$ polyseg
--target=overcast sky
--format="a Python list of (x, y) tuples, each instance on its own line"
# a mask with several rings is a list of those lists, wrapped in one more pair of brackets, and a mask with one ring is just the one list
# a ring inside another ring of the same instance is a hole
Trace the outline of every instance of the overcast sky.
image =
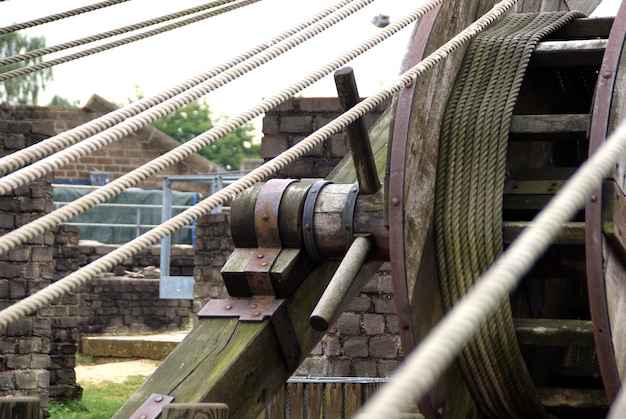
[[(338, 0), (263, 0), (252, 5), (177, 30), (105, 52), (54, 67), (54, 81), (47, 86), (40, 103), (45, 104), (56, 94), (83, 105), (94, 92), (114, 102), (122, 103), (135, 96), (136, 88), (148, 96), (171, 87), (216, 65), (282, 32), (332, 4)], [(417, 1), (377, 0), (350, 18), (282, 57), (206, 96), (212, 111), (217, 114), (235, 115), (290, 84), (378, 31), (371, 21), (377, 14), (389, 15), (392, 21), (419, 5)], [(106, 31), (205, 3), (210, 0), (181, 0), (175, 1), (133, 0), (115, 6), (26, 30), (21, 33), (45, 37), (49, 46)], [(350, 64), (355, 70), (359, 92), (364, 96), (373, 93), (396, 79), (412, 29), (412, 25)], [(9, 0), (0, 2), (0, 27), (95, 3), (99, 0)], [(336, 94), (331, 76), (304, 91), (303, 96), (332, 96)], [(47, 60), (76, 51), (76, 49), (46, 56)], [(84, 49), (97, 44), (77, 48)]]

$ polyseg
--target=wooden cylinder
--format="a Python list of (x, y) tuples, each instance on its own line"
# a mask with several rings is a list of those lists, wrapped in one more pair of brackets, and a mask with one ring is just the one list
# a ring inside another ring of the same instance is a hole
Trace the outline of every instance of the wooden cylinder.
[[(350, 245), (346, 240), (345, 230), (349, 228), (344, 221), (344, 211), (347, 197), (353, 184), (329, 184), (322, 189), (317, 199), (314, 211), (313, 222), (313, 232), (316, 246), (321, 257), (327, 259), (333, 259), (342, 258)], [(371, 195), (358, 195), (352, 221), (353, 235), (368, 234), (372, 235), (373, 248), (369, 255), (367, 260), (389, 261), (389, 244), (388, 229), (384, 226), (383, 213), (383, 194), (381, 190)]]
[(312, 327), (319, 331), (326, 331), (331, 323), (336, 314), (338, 309), (344, 300), (355, 280), (359, 272), (361, 267), (365, 262), (368, 254), (371, 248), (371, 243), (369, 237), (357, 237), (352, 244), (312, 313), (309, 320)]

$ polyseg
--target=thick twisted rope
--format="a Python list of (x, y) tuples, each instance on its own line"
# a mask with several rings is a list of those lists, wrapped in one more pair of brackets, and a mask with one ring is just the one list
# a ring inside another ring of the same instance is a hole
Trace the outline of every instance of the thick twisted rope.
[(91, 5), (78, 8), (72, 10), (25, 22), (14, 24), (1, 28), (0, 29), (0, 35), (2, 35), (44, 24), (70, 17), (89, 12), (121, 3), (129, 1), (130, 0), (109, 0)]
[[(296, 34), (285, 39), (254, 56), (236, 65), (208, 80), (189, 88), (184, 92), (160, 103), (142, 113), (122, 121), (114, 127), (107, 130), (50, 157), (38, 161), (30, 166), (6, 176), (0, 179), (0, 194), (4, 194), (35, 179), (42, 177), (62, 166), (96, 151), (138, 130), (156, 120), (197, 99), (264, 64), (317, 35), (361, 9), (375, 0), (353, 0), (353, 1)], [(208, 144), (206, 143), (173, 163), (179, 161)], [(189, 141), (185, 144), (194, 144)], [(251, 118), (241, 123), (248, 122)]]
[(224, 6), (218, 7), (211, 11), (170, 24), (121, 39), (61, 57), (29, 66), (23, 67), (0, 74), (0, 82), (25, 75), (61, 64), (102, 52), (169, 31), (219, 15), (259, 1), (261, 0), (240, 0)]
[(506, 299), (556, 238), (564, 223), (571, 219), (590, 197), (593, 190), (599, 186), (604, 178), (610, 175), (616, 164), (626, 153), (626, 122), (622, 122), (610, 137), (570, 179), (533, 221), (495, 262), (476, 282), (475, 287), (456, 303), (454, 307), (407, 358), (400, 368), (393, 376), (390, 384), (386, 386), (368, 402), (357, 418), (362, 419), (386, 418), (393, 419), (402, 417), (398, 407), (425, 396), (441, 375), (452, 363), (471, 339), (478, 333), (482, 324), (500, 307), (502, 300)]
[[(432, 68), (451, 52), (458, 48), (467, 40), (454, 42), (446, 48), (440, 48), (423, 61), (406, 72), (391, 86), (365, 99), (355, 106), (281, 154), (232, 184), (212, 195), (193, 207), (185, 211), (139, 237), (97, 260), (0, 312), (0, 328), (4, 328), (10, 323), (37, 310), (42, 307), (53, 302), (61, 296), (80, 287), (99, 274), (106, 271), (142, 250), (156, 243), (164, 237), (189, 224), (201, 216), (207, 214), (214, 208), (233, 198), (237, 194), (268, 177), (304, 155), (324, 140), (341, 131), (351, 123), (414, 82), (415, 78)], [(411, 13), (396, 22), (404, 21), (404, 26), (418, 19), (442, 2), (442, 0), (429, 0)], [(273, 102), (283, 102), (293, 95), (293, 91), (284, 91), (273, 97)], [(325, 67), (330, 67), (342, 61), (338, 59)], [(267, 107), (272, 103), (265, 103)]]
[[(105, 201), (164, 169), (173, 165), (232, 131), (243, 124), (281, 104), (301, 90), (317, 81), (421, 17), (428, 11), (440, 4), (442, 0), (430, 0), (412, 12), (388, 26), (376, 35), (287, 88), (237, 116), (233, 117), (173, 150), (67, 205), (58, 209), (0, 237), (0, 253), (4, 253), (11, 249), (69, 219)], [(73, 147), (83, 146), (86, 141)], [(13, 175), (8, 175), (0, 181), (8, 178)], [(57, 156), (51, 156), (48, 160)]]
[[(531, 54), (540, 40), (578, 17), (583, 17), (582, 13), (513, 14), (476, 38), (469, 47), (450, 99), (442, 125), (435, 202), (435, 231), (438, 265), (444, 307), (448, 309), (472, 287), (479, 274), (488, 268), (503, 250), (502, 233), (502, 196), (504, 188), (509, 130), (513, 111)], [(509, 300), (504, 298), (500, 307), (488, 320), (462, 353), (460, 364), (469, 388), (483, 415), (492, 418), (539, 418), (548, 416), (541, 404), (517, 344)]]
[(235, 1), (233, 0), (217, 0), (198, 6), (190, 8), (166, 15), (116, 29), (53, 46), (42, 48), (17, 55), (0, 59), (0, 66), (3, 66), (23, 61), (83, 45), (144, 28), (196, 13)]
[(144, 98), (124, 107), (109, 113), (79, 126), (37, 143), (29, 147), (0, 158), (0, 175), (8, 173), (41, 159), (62, 149), (66, 148), (136, 115), (145, 110), (179, 94), (243, 62), (304, 29), (353, 0), (342, 0), (328, 8), (295, 26), (282, 33), (207, 71), (152, 97)]

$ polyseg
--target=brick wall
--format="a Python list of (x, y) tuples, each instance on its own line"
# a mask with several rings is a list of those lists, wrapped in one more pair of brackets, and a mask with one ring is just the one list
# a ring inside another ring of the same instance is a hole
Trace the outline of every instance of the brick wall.
[[(48, 405), (48, 399), (51, 334), (51, 311), (45, 307), (37, 312), (10, 324), (6, 330), (0, 332), (0, 395), (23, 395), (40, 397), (42, 410)], [(53, 250), (54, 234), (47, 233), (42, 236), (38, 236), (0, 256), (0, 308), (4, 308), (45, 287), (53, 280)], [(6, 233), (39, 217), (52, 209), (52, 194), (51, 181), (53, 177), (49, 176), (19, 188), (13, 194), (0, 196), (0, 234)], [(42, 138), (33, 131), (33, 125), (25, 122), (0, 120), (0, 155), (4, 155), (35, 143)]]
[[(341, 114), (341, 110), (338, 98), (294, 98), (267, 112), (263, 120), (263, 138), (261, 146), (261, 157), (267, 160), (276, 156), (326, 124)], [(314, 148), (301, 159), (295, 161), (279, 172), (277, 176), (298, 178), (305, 177), (325, 177), (343, 157), (349, 150), (349, 142), (346, 134), (340, 133), (332, 136)], [(367, 127), (371, 126), (388, 106), (386, 101), (364, 116)]]
[[(70, 163), (58, 169), (55, 174), (55, 181), (89, 184), (91, 172), (108, 172), (110, 181), (119, 177), (174, 148), (181, 144), (151, 126), (147, 126), (136, 132), (115, 142), (100, 150), (75, 162)], [(32, 131), (41, 138), (53, 136), (92, 120), (116, 109), (114, 105), (95, 94), (83, 108), (71, 108), (22, 106), (11, 108), (1, 108), (0, 119), (23, 121), (31, 121)], [(221, 171), (219, 167), (208, 160), (198, 155), (192, 155), (182, 162), (162, 171), (157, 175), (188, 175)], [(181, 191), (194, 191), (204, 193), (209, 191), (205, 185), (186, 182), (174, 182), (174, 189)], [(136, 187), (162, 189), (162, 179), (152, 176)]]

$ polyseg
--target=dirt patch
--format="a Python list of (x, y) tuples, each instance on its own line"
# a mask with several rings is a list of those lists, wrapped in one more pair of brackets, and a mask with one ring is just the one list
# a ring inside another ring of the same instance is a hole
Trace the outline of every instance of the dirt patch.
[(148, 377), (158, 367), (159, 361), (141, 359), (137, 360), (124, 361), (98, 360), (95, 364), (81, 365), (77, 365), (75, 369), (77, 383), (92, 382), (96, 383), (106, 381), (117, 383), (122, 383), (130, 376), (134, 376), (139, 375)]

